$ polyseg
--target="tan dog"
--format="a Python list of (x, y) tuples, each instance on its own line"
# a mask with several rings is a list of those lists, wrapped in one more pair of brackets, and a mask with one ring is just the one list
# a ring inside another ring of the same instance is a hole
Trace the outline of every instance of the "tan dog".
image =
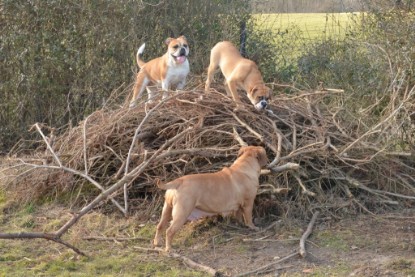
[(237, 90), (239, 88), (246, 91), (249, 99), (258, 111), (265, 109), (267, 105), (267, 101), (270, 97), (270, 89), (265, 85), (261, 74), (256, 64), (251, 60), (243, 58), (236, 47), (230, 42), (224, 41), (216, 44), (211, 50), (210, 63), (208, 70), (208, 74), (205, 87), (205, 91), (209, 91), (211, 82), (212, 82), (215, 71), (219, 66), (225, 78), (225, 87), (228, 95), (232, 97), (236, 103), (238, 110), (241, 102)]
[[(140, 98), (144, 90), (150, 84), (161, 85), (162, 90), (164, 91), (163, 95), (163, 99), (168, 96), (167, 92), (173, 84), (178, 89), (182, 89), (185, 85), (187, 76), (190, 70), (187, 57), (189, 53), (189, 47), (186, 39), (183, 35), (177, 38), (168, 38), (165, 42), (168, 47), (167, 52), (162, 56), (149, 61), (146, 64), (141, 58), (145, 48), (145, 44), (142, 44), (137, 51), (137, 63), (140, 68), (140, 70), (137, 76), (133, 91), (133, 96), (129, 106), (131, 107), (135, 106), (135, 102)], [(153, 97), (152, 89), (147, 89), (149, 102)]]
[(166, 230), (166, 251), (170, 251), (173, 237), (186, 221), (208, 216), (219, 214), (224, 215), (235, 214), (244, 218), (245, 225), (252, 229), (259, 229), (252, 223), (252, 214), (253, 206), (259, 184), (259, 178), (261, 167), (265, 166), (268, 161), (264, 147), (250, 146), (240, 148), (237, 159), (229, 168), (225, 167), (221, 171), (213, 173), (186, 175), (163, 185), (158, 185), (159, 188), (167, 190), (165, 194), (165, 200), (161, 218), (159, 222), (154, 240), (154, 245), (159, 245), (161, 240), (162, 233), (167, 227), (170, 220), (172, 220), (170, 227)]

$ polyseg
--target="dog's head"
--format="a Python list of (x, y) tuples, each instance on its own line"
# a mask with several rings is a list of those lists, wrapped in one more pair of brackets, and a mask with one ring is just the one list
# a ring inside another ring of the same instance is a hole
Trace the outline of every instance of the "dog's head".
[(165, 42), (168, 47), (168, 52), (172, 60), (177, 64), (181, 64), (185, 62), (190, 51), (189, 46), (187, 40), (185, 36), (181, 36), (177, 38), (167, 38)]
[(268, 100), (270, 99), (271, 91), (272, 90), (263, 84), (259, 84), (259, 85), (254, 86), (251, 90), (248, 95), (251, 102), (257, 110), (261, 111), (262, 110), (266, 108), (268, 104)]
[(257, 159), (260, 166), (261, 167), (263, 167), (268, 164), (268, 160), (265, 149), (263, 147), (259, 146), (245, 146), (241, 147), (238, 153), (238, 157), (242, 156), (242, 155), (246, 154), (250, 156), (254, 157)]

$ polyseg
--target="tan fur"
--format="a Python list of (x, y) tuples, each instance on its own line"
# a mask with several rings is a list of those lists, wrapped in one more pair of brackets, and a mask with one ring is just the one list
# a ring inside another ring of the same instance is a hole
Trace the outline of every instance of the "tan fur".
[[(159, 188), (167, 190), (165, 194), (165, 201), (160, 222), (159, 222), (154, 240), (154, 245), (159, 245), (161, 240), (162, 232), (167, 228), (166, 233), (166, 251), (171, 250), (172, 239), (175, 234), (192, 215), (196, 215), (196, 218), (208, 215), (223, 214), (221, 215), (236, 214), (242, 214), (246, 226), (253, 229), (257, 229), (252, 220), (252, 211), (254, 202), (259, 184), (259, 178), (261, 167), (265, 166), (268, 161), (264, 147), (251, 146), (247, 146), (240, 149), (237, 160), (229, 167), (225, 167), (220, 171), (213, 173), (196, 174), (183, 176), (166, 184), (158, 184)], [(166, 228), (170, 220), (172, 220), (170, 227)]]
[(212, 82), (215, 71), (219, 66), (225, 78), (225, 87), (229, 96), (232, 96), (237, 105), (237, 109), (240, 108), (240, 98), (237, 91), (238, 88), (245, 90), (249, 99), (256, 109), (261, 110), (267, 106), (265, 101), (265, 106), (261, 104), (261, 100), (265, 99), (266, 102), (270, 97), (270, 89), (265, 85), (261, 74), (256, 64), (252, 61), (241, 56), (237, 48), (231, 43), (231, 42), (223, 41), (216, 44), (211, 50), (210, 63), (208, 70), (208, 74), (205, 86), (205, 91), (209, 91), (211, 82)]
[[(186, 82), (186, 77), (189, 72), (189, 63), (186, 56), (189, 54), (189, 48), (187, 40), (183, 35), (177, 38), (169, 38), (164, 42), (168, 47), (166, 53), (162, 56), (149, 61), (146, 63), (141, 58), (142, 53), (144, 50), (145, 44), (142, 45), (137, 53), (137, 63), (140, 68), (140, 70), (137, 75), (135, 84), (133, 90), (133, 96), (130, 102), (130, 107), (134, 107), (136, 102), (140, 97), (149, 84), (157, 85), (161, 85), (162, 90), (164, 91), (163, 98), (167, 97), (167, 92), (172, 85), (177, 87), (177, 89), (183, 89)], [(185, 55), (184, 54), (185, 60), (183, 63), (178, 63), (175, 57), (180, 56), (180, 50), (184, 49)], [(151, 102), (151, 90), (148, 90), (149, 94), (149, 99)]]

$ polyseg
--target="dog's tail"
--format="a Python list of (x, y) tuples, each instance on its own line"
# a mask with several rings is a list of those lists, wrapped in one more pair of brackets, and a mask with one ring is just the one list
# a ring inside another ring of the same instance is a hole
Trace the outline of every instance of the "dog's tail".
[(181, 185), (182, 183), (183, 182), (179, 179), (174, 180), (170, 182), (162, 184), (158, 178), (156, 181), (156, 183), (157, 187), (163, 190), (174, 189), (175, 189)]
[(139, 68), (143, 68), (141, 67), (146, 63), (141, 59), (145, 48), (145, 43), (143, 43), (139, 48), (136, 55), (137, 65), (138, 63)]

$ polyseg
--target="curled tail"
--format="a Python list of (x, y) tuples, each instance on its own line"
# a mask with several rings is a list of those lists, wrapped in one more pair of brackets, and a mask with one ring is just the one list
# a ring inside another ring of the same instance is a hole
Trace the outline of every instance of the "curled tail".
[(182, 183), (183, 182), (179, 179), (174, 180), (170, 182), (162, 184), (161, 183), (159, 179), (157, 179), (156, 182), (157, 187), (163, 190), (174, 189), (175, 189), (181, 185)]
[(145, 63), (141, 58), (143, 54), (145, 47), (145, 43), (143, 43), (139, 48), (136, 55), (137, 65), (138, 63), (139, 68), (143, 68), (142, 67)]

